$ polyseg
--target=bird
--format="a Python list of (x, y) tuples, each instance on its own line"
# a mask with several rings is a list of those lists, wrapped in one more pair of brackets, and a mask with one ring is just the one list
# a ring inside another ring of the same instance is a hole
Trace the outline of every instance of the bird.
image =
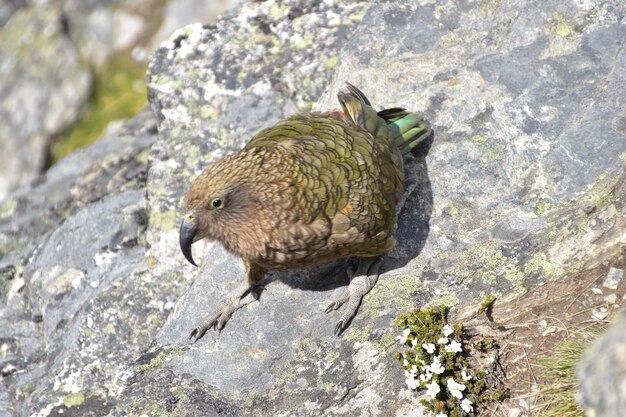
[(216, 311), (190, 333), (190, 338), (197, 342), (211, 327), (221, 331), (234, 312), (242, 306), (242, 299), (249, 295), (258, 300), (264, 287), (259, 283), (269, 271), (284, 271), (311, 267), (342, 258), (352, 257), (358, 260), (358, 266), (346, 268), (350, 281), (338, 298), (325, 309), (328, 313), (345, 306), (333, 332), (339, 336), (355, 316), (363, 297), (376, 285), (384, 255), (396, 245), (397, 213), (404, 189), (403, 158), (429, 137), (432, 131), (428, 122), (419, 114), (397, 107), (376, 111), (364, 93), (352, 84), (346, 83), (347, 89), (338, 91), (339, 108), (327, 111), (296, 114), (258, 132), (242, 149), (211, 164), (192, 181), (182, 201), (183, 214), (179, 232), (180, 249), (188, 262), (197, 267), (191, 252), (192, 244), (202, 239), (220, 242), (226, 250), (241, 258), (245, 267), (244, 281), (231, 291)]

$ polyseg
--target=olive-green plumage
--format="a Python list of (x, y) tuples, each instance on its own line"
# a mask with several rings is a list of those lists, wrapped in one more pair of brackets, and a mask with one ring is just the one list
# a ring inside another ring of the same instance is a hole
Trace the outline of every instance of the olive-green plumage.
[[(374, 259), (390, 250), (395, 245), (396, 205), (403, 192), (403, 154), (407, 154), (429, 134), (429, 127), (419, 116), (398, 108), (376, 112), (362, 92), (348, 84), (349, 91), (338, 93), (342, 110), (295, 115), (259, 132), (243, 149), (212, 164), (193, 182), (186, 195), (184, 204), (187, 214), (181, 228), (181, 249), (192, 263), (190, 243), (203, 238), (220, 241), (229, 251), (243, 258), (248, 269), (247, 284), (253, 288), (268, 270), (285, 270), (311, 266), (342, 257), (355, 256)], [(201, 338), (206, 327), (193, 334)], [(211, 325), (224, 326), (215, 320)]]

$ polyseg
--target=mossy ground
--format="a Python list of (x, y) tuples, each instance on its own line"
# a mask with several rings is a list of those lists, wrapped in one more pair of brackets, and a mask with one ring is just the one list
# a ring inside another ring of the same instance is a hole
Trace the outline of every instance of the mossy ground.
[(81, 119), (54, 139), (50, 147), (48, 165), (52, 165), (57, 161), (76, 149), (92, 143), (102, 135), (111, 121), (130, 118), (145, 106), (147, 98), (145, 78), (146, 67), (135, 63), (129, 55), (120, 55), (113, 58), (101, 68), (94, 71), (91, 97)]

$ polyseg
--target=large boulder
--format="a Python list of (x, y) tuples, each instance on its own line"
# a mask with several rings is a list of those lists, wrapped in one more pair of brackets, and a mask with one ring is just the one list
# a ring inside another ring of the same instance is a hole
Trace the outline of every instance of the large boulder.
[[(102, 141), (63, 160), (38, 181), (13, 193), (0, 208), (0, 277), (2, 284), (0, 316), (10, 325), (0, 328), (2, 345), (0, 415), (118, 415), (393, 416), (422, 414), (417, 396), (405, 388), (401, 368), (394, 358), (394, 317), (405, 310), (427, 304), (444, 304), (461, 310), (479, 301), (489, 291), (507, 298), (614, 255), (623, 241), (625, 114), (619, 103), (625, 88), (623, 4), (618, 3), (544, 2), (529, 10), (525, 2), (462, 3), (269, 1), (246, 4), (214, 25), (192, 25), (180, 30), (155, 53), (148, 74), (151, 111), (112, 129)], [(242, 279), (242, 263), (215, 244), (194, 248), (200, 268), (192, 268), (178, 251), (180, 199), (193, 177), (214, 160), (243, 146), (255, 132), (294, 112), (336, 107), (335, 94), (347, 80), (362, 88), (377, 107), (402, 106), (424, 113), (435, 129), (434, 140), (407, 163), (407, 201), (400, 216), (397, 248), (386, 257), (384, 272), (375, 288), (367, 295), (349, 329), (340, 338), (332, 335), (336, 316), (322, 311), (346, 282), (346, 260), (310, 270), (271, 274), (260, 302), (252, 302), (233, 316), (222, 333), (209, 333), (194, 345), (187, 344), (189, 334)]]
[(40, 174), (46, 161), (47, 147), (51, 138), (77, 120), (90, 90), (91, 75), (80, 64), (77, 50), (64, 31), (62, 17), (57, 8), (40, 6), (36, 8), (23, 8), (16, 11), (4, 27), (0, 28), (0, 111), (0, 199), (9, 192), (30, 181)]
[[(346, 283), (342, 263), (315, 270), (276, 275), (262, 300), (237, 313), (221, 334), (210, 334), (191, 349), (172, 354), (167, 369), (177, 375), (189, 375), (217, 389), (255, 415), (334, 414), (393, 414), (418, 407), (411, 395), (400, 401), (392, 401), (403, 382), (392, 357), (393, 317), (407, 308), (428, 304), (469, 305), (490, 292), (509, 297), (614, 253), (622, 233), (616, 221), (624, 206), (614, 191), (624, 182), (623, 154), (626, 150), (623, 109), (615, 106), (624, 93), (621, 42), (626, 34), (620, 11), (607, 4), (598, 10), (583, 5), (547, 3), (530, 11), (522, 1), (504, 4), (447, 5), (381, 2), (373, 4), (340, 54), (335, 79), (314, 108), (336, 108), (336, 92), (349, 80), (364, 89), (374, 104), (384, 107), (401, 105), (425, 114), (435, 129), (434, 143), (409, 165), (409, 197), (400, 219), (399, 246), (386, 258), (385, 273), (363, 303), (359, 314), (341, 340), (331, 337), (332, 325), (322, 311), (335, 294), (330, 290)], [(241, 33), (272, 45), (278, 27), (271, 16), (292, 14), (297, 2), (283, 7), (271, 2), (256, 7), (266, 14), (240, 13), (240, 22), (251, 15), (264, 24), (255, 32), (244, 26), (226, 36), (213, 35), (211, 28), (189, 27), (158, 51), (149, 75), (152, 106), (159, 118), (160, 142), (152, 149), (156, 154), (149, 184), (164, 184), (150, 193), (152, 217), (171, 219), (163, 228), (152, 221), (147, 231), (153, 254), (164, 271), (179, 271), (179, 279), (196, 278), (157, 336), (158, 343), (177, 347), (243, 276), (240, 263), (214, 244), (205, 248), (200, 269), (181, 266), (176, 246), (178, 204), (189, 180), (211, 161), (243, 145), (253, 133), (296, 108), (304, 109), (300, 96), (309, 86), (307, 73), (291, 81), (291, 61), (306, 71), (311, 67), (300, 63), (300, 55), (289, 50), (290, 63), (281, 61), (289, 44), (281, 43), (270, 49), (246, 44), (246, 55), (237, 55)], [(260, 56), (281, 69), (268, 84)]]
[[(75, 394), (78, 386), (74, 378), (89, 375), (87, 384), (106, 394), (91, 403), (100, 411), (80, 415), (104, 415), (107, 408), (107, 387), (111, 387), (110, 379), (118, 376), (110, 358), (119, 357), (121, 363), (132, 360), (151, 338), (130, 333), (138, 345), (125, 342), (123, 326), (115, 326), (116, 315), (110, 311), (124, 312), (124, 324), (138, 319), (147, 329), (146, 314), (139, 313), (126, 320), (133, 310), (120, 306), (127, 303), (128, 294), (138, 294), (125, 290), (124, 285), (142, 287), (131, 276), (145, 264), (145, 230), (147, 223), (145, 188), (149, 148), (156, 138), (155, 122), (151, 114), (145, 111), (125, 124), (112, 125), (103, 139), (70, 155), (32, 183), (21, 187), (3, 202), (0, 211), (0, 295), (2, 299), (0, 335), (2, 349), (0, 372), (6, 383), (0, 391), (0, 415), (45, 415), (64, 406), (67, 395)], [(147, 302), (135, 297), (134, 301), (139, 303), (135, 310), (154, 310)], [(113, 338), (120, 342), (114, 346), (107, 341)]]

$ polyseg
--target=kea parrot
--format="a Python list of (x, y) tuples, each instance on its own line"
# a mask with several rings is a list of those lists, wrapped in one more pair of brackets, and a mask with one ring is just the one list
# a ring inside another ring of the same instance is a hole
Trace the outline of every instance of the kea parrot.
[(358, 267), (348, 269), (350, 283), (325, 311), (330, 312), (346, 304), (334, 332), (339, 335), (355, 315), (363, 297), (376, 284), (383, 256), (396, 245), (397, 211), (404, 189), (403, 157), (430, 136), (430, 125), (419, 115), (397, 107), (376, 112), (364, 92), (347, 82), (347, 90), (337, 93), (341, 109), (294, 115), (256, 134), (243, 149), (211, 164), (191, 184), (183, 200), (184, 214), (179, 233), (180, 247), (185, 258), (194, 265), (191, 249), (193, 243), (202, 239), (219, 242), (230, 252), (242, 258), (246, 270), (243, 282), (232, 291), (221, 305), (203, 324), (192, 331), (190, 337), (198, 341), (210, 327), (221, 330), (235, 311), (240, 308), (242, 299), (250, 294), (257, 299), (263, 288), (259, 283), (268, 271), (282, 271), (313, 266), (343, 257), (358, 257)]

